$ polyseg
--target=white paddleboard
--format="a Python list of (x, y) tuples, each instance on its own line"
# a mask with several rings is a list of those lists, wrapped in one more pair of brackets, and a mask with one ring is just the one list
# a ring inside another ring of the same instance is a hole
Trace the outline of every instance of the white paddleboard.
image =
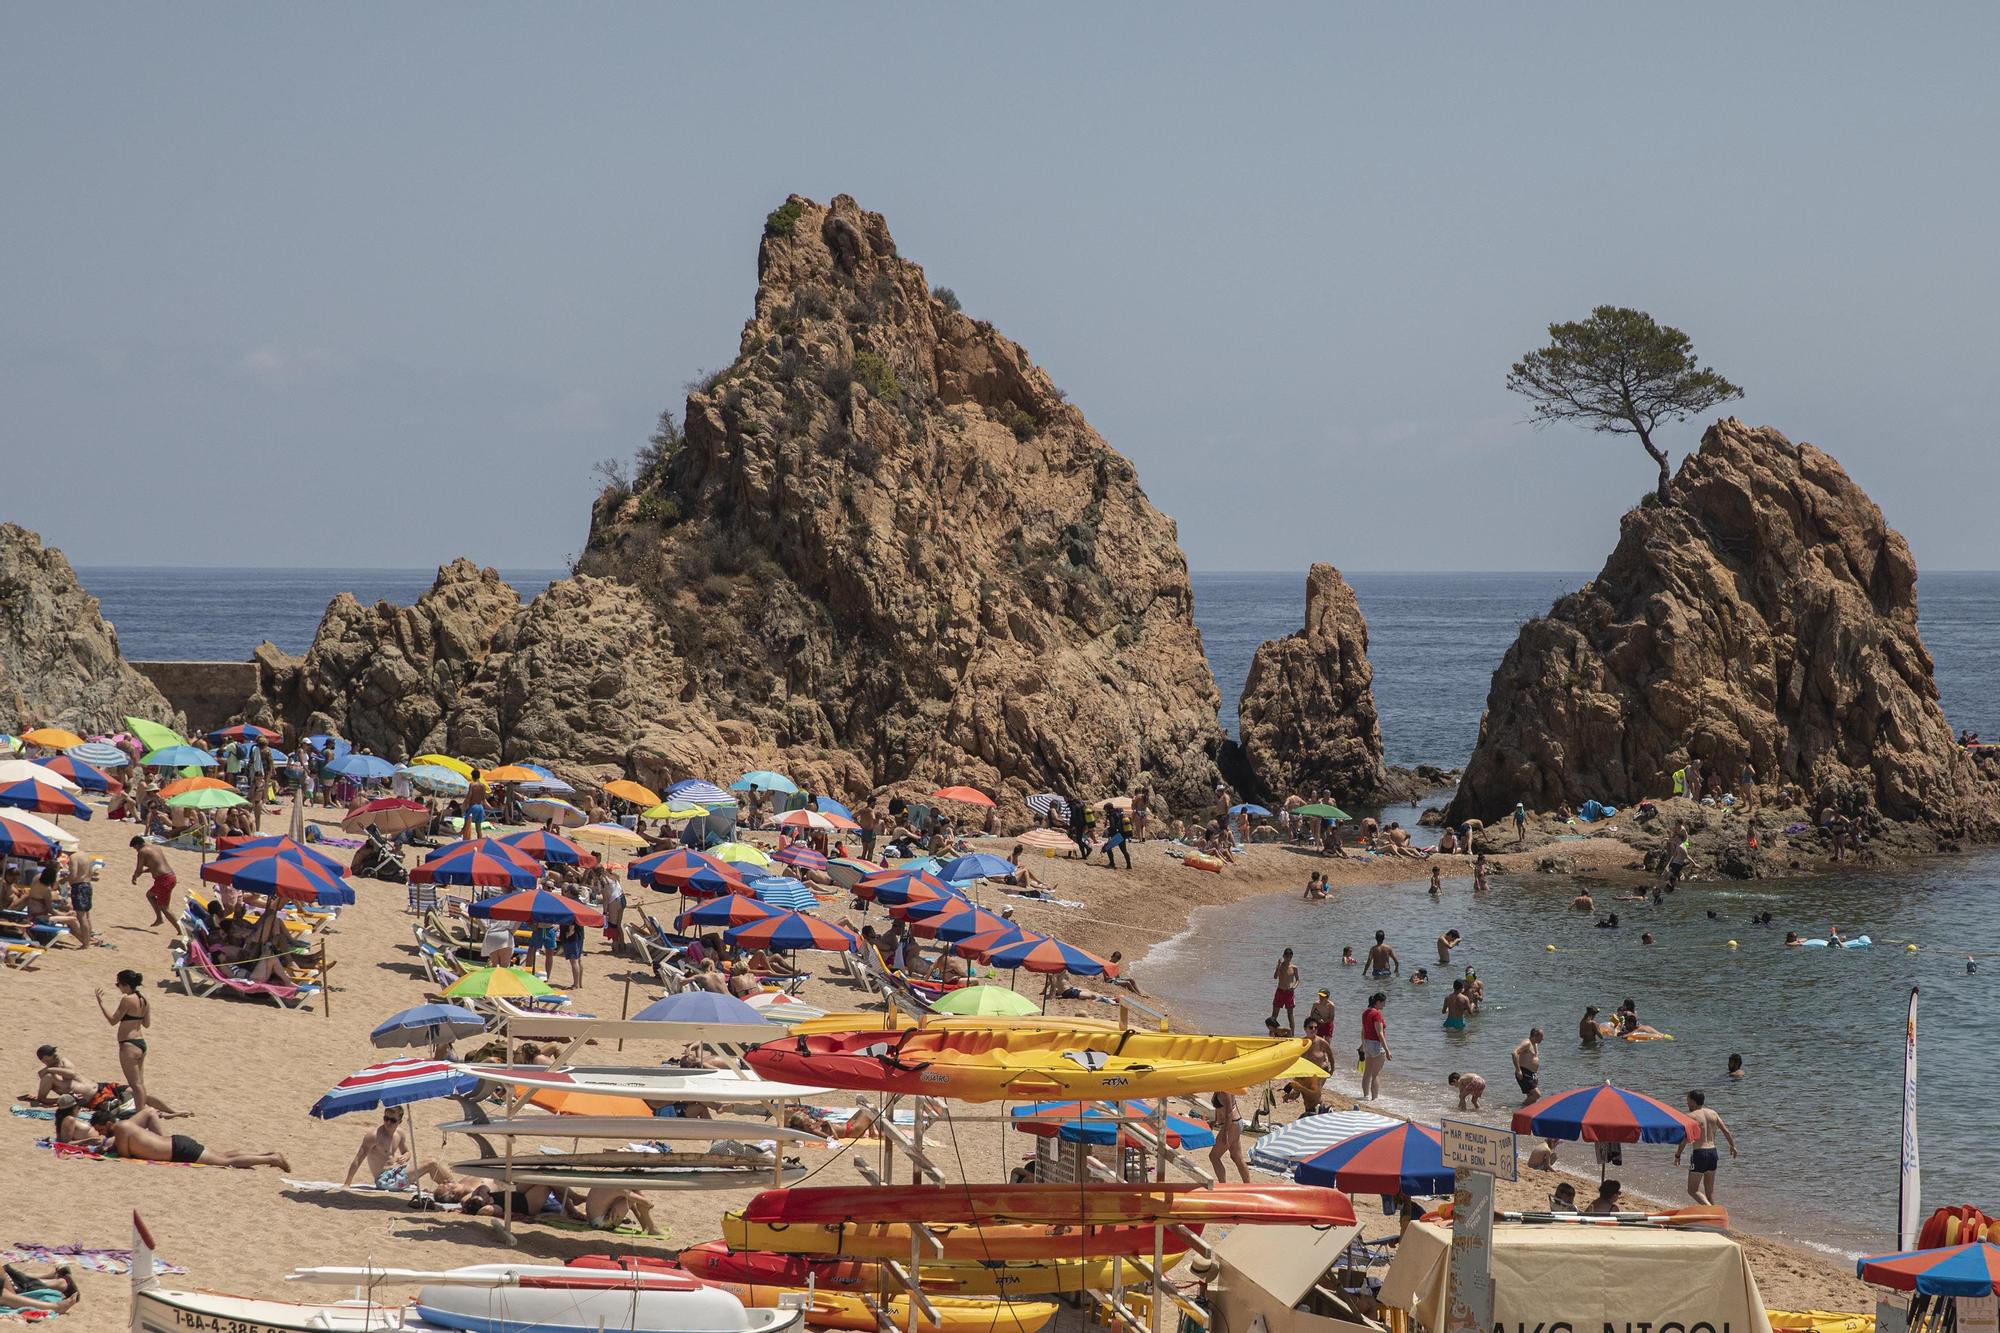
[[(730, 1168), (662, 1168), (655, 1170), (583, 1166), (549, 1166), (541, 1156), (517, 1160), (510, 1175), (505, 1162), (485, 1159), (453, 1166), (456, 1173), (495, 1182), (511, 1181), (516, 1187), (539, 1185), (585, 1189), (605, 1187), (650, 1190), (758, 1189), (771, 1187), (775, 1178), (771, 1164)], [(804, 1166), (787, 1166), (779, 1174), (778, 1184), (790, 1185), (806, 1177)]]
[(514, 1087), (636, 1097), (651, 1101), (695, 1101), (713, 1103), (745, 1103), (822, 1098), (833, 1090), (825, 1087), (764, 1080), (749, 1072), (667, 1067), (581, 1067), (558, 1069), (529, 1065), (480, 1065), (454, 1065), (455, 1069), (494, 1084)]
[(515, 1137), (682, 1141), (709, 1141), (722, 1139), (827, 1142), (822, 1137), (810, 1131), (780, 1127), (769, 1121), (672, 1117), (607, 1117), (533, 1114), (509, 1120), (448, 1122), (440, 1127), (443, 1132), (504, 1138)]

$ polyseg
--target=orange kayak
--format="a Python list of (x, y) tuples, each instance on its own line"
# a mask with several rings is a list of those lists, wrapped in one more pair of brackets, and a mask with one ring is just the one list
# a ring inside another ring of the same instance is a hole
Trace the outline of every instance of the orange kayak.
[(1290, 1184), (1094, 1184), (1040, 1184), (784, 1188), (761, 1191), (742, 1211), (745, 1222), (770, 1225), (826, 1224), (899, 1221), (936, 1224), (1009, 1223), (1086, 1226), (1114, 1225), (1290, 1223), (1322, 1226), (1352, 1224), (1356, 1219), (1349, 1198), (1331, 1188)]
[[(1152, 1255), (1155, 1235), (1153, 1227), (1103, 1227), (1081, 1230), (1043, 1226), (971, 1225), (932, 1227), (943, 1248), (932, 1263), (994, 1263), (1076, 1260)], [(723, 1237), (731, 1249), (828, 1258), (888, 1259), (909, 1262), (914, 1238), (908, 1223), (866, 1223), (811, 1225), (749, 1223), (739, 1211), (721, 1218)], [(1162, 1238), (1166, 1255), (1177, 1256), (1189, 1247), (1186, 1239), (1171, 1231)], [(1198, 1224), (1187, 1229), (1199, 1234)]]

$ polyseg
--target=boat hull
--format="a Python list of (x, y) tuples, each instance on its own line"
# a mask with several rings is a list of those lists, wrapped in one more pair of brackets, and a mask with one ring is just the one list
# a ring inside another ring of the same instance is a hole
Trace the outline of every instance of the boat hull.
[(1335, 1189), (1293, 1184), (1252, 1185), (1092, 1184), (1078, 1185), (972, 1185), (799, 1188), (764, 1190), (743, 1209), (747, 1222), (790, 1225), (874, 1222), (1062, 1224), (1071, 1226), (1278, 1223), (1345, 1226), (1355, 1220), (1351, 1202)]
[[(880, 1262), (858, 1259), (821, 1259), (763, 1251), (736, 1252), (717, 1242), (684, 1249), (677, 1258), (683, 1269), (704, 1280), (776, 1288), (803, 1288), (809, 1284), (823, 1291), (875, 1292), (883, 1276)], [(1021, 1296), (1066, 1294), (1112, 1287), (1121, 1260), (1045, 1259), (1018, 1263), (922, 1263), (919, 1276), (927, 1295), (982, 1296)], [(1123, 1279), (1132, 1285), (1142, 1282), (1146, 1275), (1139, 1265), (1125, 1261)], [(906, 1244), (902, 1257), (907, 1260), (910, 1252)]]
[[(1021, 1262), (1151, 1256), (1156, 1236), (1153, 1227), (1104, 1227), (1061, 1230), (1047, 1225), (944, 1225), (931, 1228), (943, 1246), (939, 1261), (968, 1263)], [(909, 1261), (912, 1255), (912, 1229), (905, 1223), (865, 1223), (818, 1225), (759, 1224), (747, 1222), (739, 1211), (722, 1217), (723, 1238), (730, 1248), (809, 1257)], [(1188, 1241), (1170, 1229), (1163, 1236), (1164, 1253), (1174, 1257), (1188, 1249)], [(1199, 1234), (1198, 1225), (1186, 1229)]]

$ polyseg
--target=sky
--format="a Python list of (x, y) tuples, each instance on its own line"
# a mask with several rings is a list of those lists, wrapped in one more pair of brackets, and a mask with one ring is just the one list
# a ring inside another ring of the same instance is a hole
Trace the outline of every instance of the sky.
[[(752, 303), (761, 219), (789, 193), (851, 196), (886, 217), (902, 252), (1029, 351), (1112, 444), (1131, 459), (1198, 570), (1596, 569), (1654, 471), (1633, 440), (1532, 424), (1502, 383), (1510, 363), (1598, 303), (1635, 305), (1688, 332), (1701, 356), (1748, 391), (1728, 411), (1828, 449), (1881, 504), (1926, 568), (1993, 568), (2000, 289), (2000, 99), (1993, 95), (2000, 6), (1761, 5), (371, 4), (12, 5), (0, 27), (0, 516), (37, 529), (79, 564), (429, 566), (459, 555), (510, 568), (558, 566), (584, 544), (594, 461), (631, 452), (700, 371), (727, 363)], [(1700, 436), (1693, 421), (1663, 432), (1676, 461)]]

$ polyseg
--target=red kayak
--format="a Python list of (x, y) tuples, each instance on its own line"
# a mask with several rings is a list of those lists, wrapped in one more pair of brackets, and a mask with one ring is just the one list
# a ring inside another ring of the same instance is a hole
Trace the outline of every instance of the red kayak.
[(1094, 1183), (1085, 1185), (1048, 1184), (782, 1188), (762, 1191), (743, 1209), (743, 1219), (750, 1224), (783, 1225), (902, 1221), (937, 1224), (1018, 1223), (1080, 1226), (1266, 1223), (1312, 1225), (1349, 1225), (1356, 1220), (1349, 1198), (1331, 1188), (1290, 1184), (1130, 1184)]

